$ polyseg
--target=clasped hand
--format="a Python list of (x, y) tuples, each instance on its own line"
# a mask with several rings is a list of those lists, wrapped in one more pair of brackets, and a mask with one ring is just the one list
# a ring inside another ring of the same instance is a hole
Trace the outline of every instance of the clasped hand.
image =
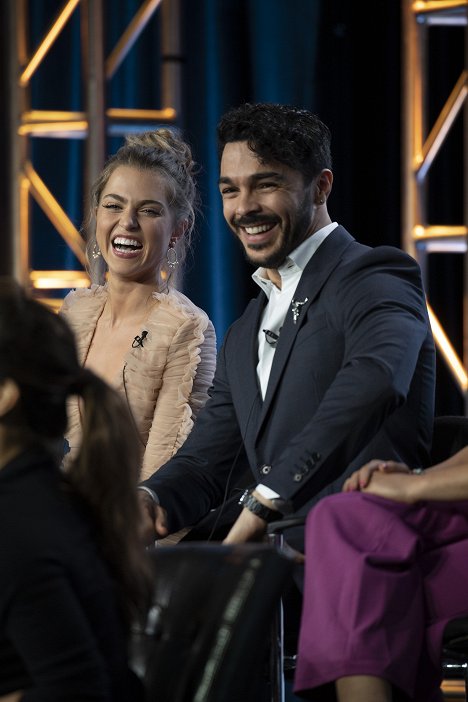
[(394, 461), (387, 461), (376, 459), (369, 462), (356, 471), (344, 482), (342, 490), (346, 492), (360, 491), (384, 497), (395, 501), (410, 502), (411, 500), (409, 489), (411, 481), (416, 478), (412, 474), (410, 468), (405, 464)]

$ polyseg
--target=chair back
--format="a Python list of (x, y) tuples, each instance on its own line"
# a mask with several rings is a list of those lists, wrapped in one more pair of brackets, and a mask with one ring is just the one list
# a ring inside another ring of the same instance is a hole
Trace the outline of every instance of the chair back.
[(269, 544), (245, 544), (233, 546), (191, 542), (156, 548), (151, 553), (155, 568), (154, 603), (145, 631), (134, 632), (132, 657), (133, 667), (144, 680), (148, 702), (246, 702), (256, 699), (251, 680), (261, 668), (267, 654), (271, 621), (294, 563)]

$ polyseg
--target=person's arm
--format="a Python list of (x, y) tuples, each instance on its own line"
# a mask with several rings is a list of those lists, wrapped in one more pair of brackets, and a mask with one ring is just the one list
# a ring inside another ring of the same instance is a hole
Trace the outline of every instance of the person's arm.
[(399, 501), (411, 503), (423, 500), (446, 501), (453, 501), (468, 500), (468, 448), (467, 446), (446, 461), (431, 467), (419, 473), (391, 473), (393, 461), (386, 462), (390, 472), (383, 472), (379, 471), (373, 472), (369, 484), (362, 491)]
[(169, 533), (166, 511), (159, 505), (159, 500), (156, 494), (151, 490), (145, 487), (140, 486), (137, 493), (140, 506), (141, 521), (140, 528), (141, 539), (146, 546), (152, 546), (155, 540), (165, 538)]
[(192, 429), (198, 412), (208, 399), (208, 390), (212, 384), (216, 361), (216, 339), (212, 323), (206, 318), (192, 316), (186, 319), (176, 332), (168, 350), (147, 442), (143, 457), (141, 474), (143, 479), (150, 476), (172, 457), (184, 442)]
[[(155, 517), (165, 523), (169, 534), (194, 524), (206, 516), (210, 510), (217, 507), (230, 497), (237, 480), (246, 470), (247, 466), (242, 434), (232, 400), (230, 385), (227, 376), (223, 345), (218, 356), (216, 370), (209, 398), (205, 406), (201, 409), (193, 428), (183, 445), (167, 463), (140, 484), (156, 493), (161, 509), (153, 508)], [(151, 509), (148, 499), (141, 495), (142, 502)], [(156, 527), (156, 534), (161, 536), (161, 530)], [(148, 514), (145, 520), (148, 525)], [(229, 336), (229, 330), (225, 338)]]
[[(266, 533), (267, 522), (254, 514), (247, 509), (244, 508), (222, 543), (229, 544), (244, 543), (254, 541), (262, 541)], [(278, 520), (282, 517), (278, 512)]]

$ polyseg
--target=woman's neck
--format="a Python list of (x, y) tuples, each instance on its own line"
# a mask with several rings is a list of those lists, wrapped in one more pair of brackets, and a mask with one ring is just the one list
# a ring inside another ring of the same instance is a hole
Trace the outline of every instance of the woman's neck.
[(158, 289), (156, 283), (140, 283), (132, 282), (128, 283), (120, 280), (114, 280), (110, 277), (108, 285), (108, 295), (105, 307), (103, 313), (103, 318), (111, 325), (116, 325), (130, 319), (133, 323), (140, 318), (146, 318), (150, 309), (154, 303), (153, 293)]

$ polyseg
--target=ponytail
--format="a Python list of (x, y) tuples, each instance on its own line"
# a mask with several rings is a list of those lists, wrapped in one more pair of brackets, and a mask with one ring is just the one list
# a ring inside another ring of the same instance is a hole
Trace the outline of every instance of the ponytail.
[(82, 443), (78, 454), (69, 467), (68, 476), (74, 491), (80, 495), (89, 506), (95, 518), (101, 537), (100, 541), (103, 554), (121, 588), (123, 612), (128, 626), (138, 616), (143, 615), (149, 604), (151, 592), (151, 572), (139, 531), (141, 515), (137, 495), (137, 486), (140, 461), (138, 437), (131, 417), (125, 404), (117, 392), (87, 369), (82, 369), (70, 386), (70, 394), (79, 394), (84, 402)]

